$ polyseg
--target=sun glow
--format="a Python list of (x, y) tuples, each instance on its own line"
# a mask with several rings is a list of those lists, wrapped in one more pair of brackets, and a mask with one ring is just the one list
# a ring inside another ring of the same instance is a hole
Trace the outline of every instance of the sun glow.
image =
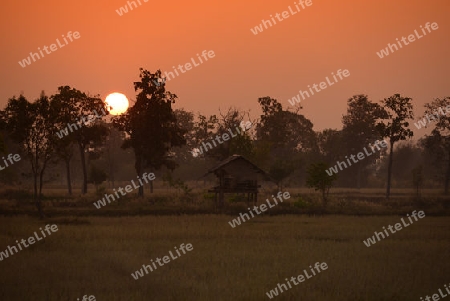
[(105, 102), (108, 106), (108, 110), (110, 114), (115, 115), (119, 115), (124, 113), (128, 109), (129, 103), (129, 102), (127, 98), (124, 94), (118, 93), (111, 93), (106, 97)]

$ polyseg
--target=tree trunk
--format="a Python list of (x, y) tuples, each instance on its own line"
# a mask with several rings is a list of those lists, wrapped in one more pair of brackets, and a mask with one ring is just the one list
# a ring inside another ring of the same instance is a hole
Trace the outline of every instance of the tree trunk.
[(387, 184), (386, 193), (386, 197), (388, 200), (390, 196), (391, 180), (392, 166), (393, 160), (393, 151), (394, 143), (390, 138), (390, 149), (388, 167), (388, 171)]
[(71, 195), (72, 195), (71, 177), (70, 168), (70, 159), (65, 159), (66, 171), (67, 186), (68, 190), (68, 194)]
[(44, 168), (42, 168), (41, 172), (39, 174), (39, 199), (41, 199), (42, 195), (43, 180), (44, 174)]
[(38, 194), (38, 174), (35, 172), (33, 172), (34, 188), (34, 202), (40, 217), (41, 218), (45, 217), (44, 216), (42, 209), (41, 202), (41, 200)]
[[(37, 186), (38, 188), (37, 181), (37, 175), (34, 171), (33, 174), (33, 182), (34, 186), (33, 184), (34, 192), (33, 197), (36, 205), (37, 207), (38, 194), (38, 190)], [(39, 209), (38, 207), (37, 209)]]
[(46, 167), (47, 161), (45, 161), (42, 165), (41, 172), (40, 170), (39, 177), (39, 192), (38, 197), (39, 203), (39, 207), (41, 218), (45, 217), (45, 215), (42, 209), (41, 203), (42, 197), (43, 180)]
[[(141, 176), (143, 172), (143, 160), (141, 155), (135, 152), (135, 158), (136, 160), (135, 165), (135, 169), (136, 171), (138, 176)], [(144, 188), (143, 186), (139, 186), (138, 191), (138, 197), (143, 198), (144, 196)]]
[(447, 195), (449, 194), (450, 175), (450, 152), (449, 150), (448, 158), (447, 169), (445, 178), (444, 189), (444, 194)]
[(87, 171), (86, 167), (85, 150), (85, 149), (80, 142), (79, 144), (78, 142), (80, 153), (81, 162), (83, 174), (83, 180), (81, 193), (84, 194), (88, 193), (87, 192)]
[[(114, 183), (115, 181), (114, 177), (115, 165), (115, 158), (113, 152), (113, 150), (111, 150), (112, 146), (110, 145), (108, 145), (107, 154), (107, 159), (109, 169), (108, 176), (108, 181), (110, 185), (110, 187), (114, 187)], [(113, 137), (114, 141), (116, 140)]]

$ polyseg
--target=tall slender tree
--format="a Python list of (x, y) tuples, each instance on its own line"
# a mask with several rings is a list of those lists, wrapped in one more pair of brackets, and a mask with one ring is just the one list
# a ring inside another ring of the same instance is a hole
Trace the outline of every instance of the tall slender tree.
[(412, 99), (408, 97), (403, 97), (399, 94), (394, 94), (393, 96), (386, 98), (381, 101), (384, 111), (382, 115), (384, 121), (376, 126), (382, 135), (380, 136), (389, 138), (390, 147), (389, 154), (386, 194), (386, 198), (389, 199), (390, 195), (391, 183), (392, 167), (394, 151), (394, 144), (399, 141), (404, 140), (413, 136), (413, 132), (408, 128), (409, 124), (408, 120), (413, 119), (413, 110)]
[(80, 153), (81, 163), (83, 178), (81, 193), (86, 195), (87, 191), (88, 177), (87, 171), (86, 156), (87, 147), (90, 143), (104, 140), (108, 132), (104, 125), (90, 121), (94, 119), (101, 118), (109, 114), (106, 105), (98, 95), (90, 96), (83, 92), (69, 86), (60, 86), (57, 93), (51, 97), (56, 113), (56, 123), (60, 130), (61, 141), (59, 141), (58, 152), (59, 156), (65, 161), (67, 174), (69, 194), (71, 192), (70, 175), (70, 160), (72, 157), (72, 144), (77, 145)]

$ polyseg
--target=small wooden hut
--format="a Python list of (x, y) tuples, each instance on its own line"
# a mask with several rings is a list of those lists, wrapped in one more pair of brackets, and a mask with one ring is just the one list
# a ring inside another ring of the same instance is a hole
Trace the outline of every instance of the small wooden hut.
[(207, 191), (215, 193), (215, 201), (220, 207), (223, 206), (224, 200), (224, 194), (229, 193), (238, 193), (247, 194), (247, 203), (253, 202), (256, 203), (259, 185), (258, 184), (258, 176), (268, 177), (266, 173), (241, 155), (233, 155), (221, 162), (216, 166), (210, 169), (205, 175), (212, 173), (218, 178), (219, 185)]

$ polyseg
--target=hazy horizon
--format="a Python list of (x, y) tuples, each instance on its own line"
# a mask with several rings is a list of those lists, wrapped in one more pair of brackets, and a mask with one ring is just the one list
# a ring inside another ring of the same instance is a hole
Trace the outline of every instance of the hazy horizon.
[[(209, 115), (218, 113), (218, 107), (224, 110), (231, 106), (250, 111), (254, 119), (261, 113), (256, 99), (267, 96), (277, 99), (286, 110), (289, 106), (288, 100), (315, 83), (319, 83), (339, 69), (348, 69), (351, 75), (301, 102), (303, 108), (300, 112), (313, 122), (316, 131), (328, 128), (341, 128), (341, 117), (346, 111), (348, 98), (356, 94), (367, 94), (371, 100), (377, 102), (396, 93), (411, 97), (414, 104), (415, 122), (424, 112), (423, 104), (439, 97), (450, 96), (448, 79), (445, 75), (450, 66), (447, 56), (449, 45), (449, 22), (447, 18), (450, 8), (444, 1), (433, 1), (426, 4), (421, 1), (381, 1), (371, 4), (346, 0), (338, 3), (328, 0), (319, 2), (313, 0), (311, 5), (255, 35), (251, 30), (275, 14), (295, 8), (294, 1), (265, 2), (249, 1), (245, 5), (237, 1), (214, 3), (203, 1), (166, 3), (148, 1), (120, 16), (116, 11), (126, 5), (127, 1), (116, 0), (106, 3), (94, 3), (83, 1), (68, 5), (57, 1), (33, 3), (6, 1), (6, 14), (2, 20), (2, 42), (8, 49), (1, 59), (4, 88), (0, 93), (2, 108), (6, 105), (7, 100), (22, 93), (30, 100), (35, 100), (43, 89), (48, 96), (55, 93), (58, 86), (67, 85), (92, 94), (100, 94), (103, 100), (111, 92), (122, 92), (132, 101), (135, 97), (133, 82), (139, 80), (139, 69), (173, 71), (172, 66), (187, 64), (204, 50), (214, 50), (215, 57), (170, 80), (165, 88), (179, 97), (174, 107)], [(438, 29), (381, 59), (375, 54), (400, 38), (411, 34), (427, 23), (438, 23)], [(53, 43), (69, 32), (79, 31), (79, 38), (23, 68), (17, 63), (39, 48)], [(425, 130), (415, 130), (416, 138), (423, 136)]]

